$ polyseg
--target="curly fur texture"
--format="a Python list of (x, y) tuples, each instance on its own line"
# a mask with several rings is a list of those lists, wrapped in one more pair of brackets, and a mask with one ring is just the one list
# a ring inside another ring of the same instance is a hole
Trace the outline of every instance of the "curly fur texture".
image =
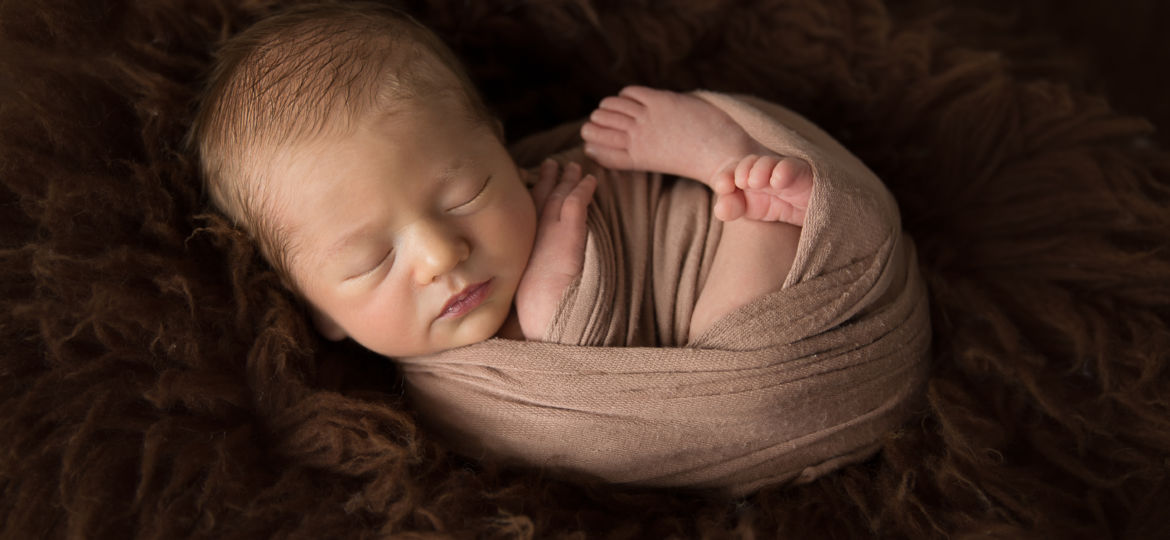
[(884, 179), (898, 198), (931, 290), (935, 351), (927, 401), (915, 422), (888, 437), (879, 456), (805, 486), (772, 488), (742, 500), (552, 481), (535, 472), (464, 461), (435, 444), (400, 397), (399, 375), (388, 361), (316, 338), (297, 306), (243, 235), (209, 210), (191, 160), (180, 148), (214, 44), (283, 3), (272, 0), (45, 1), (0, 3), (0, 289), (0, 538), (144, 538), (561, 537), (924, 537), (1150, 538), (1170, 535), (1161, 513), (1170, 490), (1170, 156), (1148, 144), (1149, 123), (1114, 113), (1104, 100), (947, 37), (948, 19), (935, 13), (895, 18), (879, 0), (695, 0), (682, 2), (579, 0), (411, 1), (403, 4), (460, 52), (513, 138), (583, 115), (602, 97), (629, 83), (752, 93), (798, 110), (837, 136)]

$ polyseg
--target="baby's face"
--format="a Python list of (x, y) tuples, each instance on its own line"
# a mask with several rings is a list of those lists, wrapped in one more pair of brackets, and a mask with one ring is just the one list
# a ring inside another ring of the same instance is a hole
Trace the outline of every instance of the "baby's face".
[(368, 115), (352, 133), (340, 138), (319, 137), (288, 149), (277, 157), (270, 177), (279, 182), (277, 222), (288, 227), (292, 274), (313, 310), (315, 322), (325, 336), (334, 340), (348, 336), (372, 351), (394, 357), (423, 355), (481, 341), (494, 336), (508, 318), (515, 292), (532, 250), (536, 222), (534, 205), (514, 163), (497, 137), (446, 100), (431, 99), (429, 103), (412, 103), (408, 110), (386, 115)]

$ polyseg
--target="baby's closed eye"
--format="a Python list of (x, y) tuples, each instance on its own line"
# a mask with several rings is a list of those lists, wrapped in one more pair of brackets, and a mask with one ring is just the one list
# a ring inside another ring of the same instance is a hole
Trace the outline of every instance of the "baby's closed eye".
[(492, 178), (492, 175), (488, 175), (475, 193), (470, 198), (459, 204), (449, 209), (449, 211), (454, 210), (458, 210), (468, 208), (481, 199), (482, 199)]
[(380, 268), (389, 264), (392, 262), (393, 249), (388, 249), (375, 261), (362, 266), (363, 269), (345, 279), (345, 281), (348, 281), (365, 277), (370, 275)]

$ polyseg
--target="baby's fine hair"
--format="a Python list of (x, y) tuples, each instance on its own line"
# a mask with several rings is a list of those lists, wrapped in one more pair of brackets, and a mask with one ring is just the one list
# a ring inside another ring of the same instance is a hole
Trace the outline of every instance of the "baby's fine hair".
[(257, 242), (259, 249), (288, 287), (297, 290), (290, 269), (288, 234), (274, 222), (273, 178), (263, 178), (263, 167), (254, 166), (282, 146), (324, 133), (344, 133), (361, 115), (395, 111), (415, 100), (446, 96), (460, 101), (469, 117), (495, 129), (497, 125), (455, 54), (430, 30), (398, 10), (380, 4), (359, 2), (301, 5), (266, 18), (225, 42), (219, 49), (186, 144), (198, 154), (205, 187), (213, 203)]

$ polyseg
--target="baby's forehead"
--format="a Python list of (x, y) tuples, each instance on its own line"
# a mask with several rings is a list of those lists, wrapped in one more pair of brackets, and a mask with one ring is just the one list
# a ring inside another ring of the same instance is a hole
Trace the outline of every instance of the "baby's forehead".
[[(355, 126), (337, 122), (311, 134), (285, 139), (278, 142), (257, 142), (241, 154), (241, 192), (254, 201), (268, 201), (257, 210), (265, 212), (278, 211), (290, 202), (312, 201), (318, 187), (344, 182), (347, 171), (352, 171), (367, 163), (385, 163), (382, 158), (394, 152), (394, 141), (379, 145), (379, 151), (374, 154), (368, 142), (377, 138), (369, 126), (378, 122), (389, 123), (407, 130), (405, 137), (409, 139), (410, 124), (396, 122), (397, 113), (383, 111), (376, 116), (369, 115), (365, 126)], [(451, 179), (463, 171), (474, 167), (478, 163), (473, 155), (451, 154), (427, 163), (435, 180)], [(397, 153), (409, 157), (409, 147)]]
[[(482, 137), (501, 142), (499, 133), (474, 113), (460, 87), (454, 86), (422, 96), (389, 97), (356, 109), (334, 104), (331, 110), (319, 111), (322, 122), (310, 127), (295, 127), (273, 135), (256, 137), (238, 154), (246, 189), (268, 192), (268, 196), (287, 197), (286, 190), (313, 177), (345, 168), (371, 156), (351, 150), (371, 140), (383, 139), (384, 129), (393, 131), (386, 138), (407, 142), (412, 140), (411, 133), (429, 130), (437, 123), (448, 124), (466, 124), (467, 129), (459, 131), (478, 139)], [(443, 178), (475, 164), (474, 152), (449, 153), (430, 163), (442, 168), (437, 177)], [(306, 172), (312, 168), (318, 174), (308, 177), (294, 172)]]

